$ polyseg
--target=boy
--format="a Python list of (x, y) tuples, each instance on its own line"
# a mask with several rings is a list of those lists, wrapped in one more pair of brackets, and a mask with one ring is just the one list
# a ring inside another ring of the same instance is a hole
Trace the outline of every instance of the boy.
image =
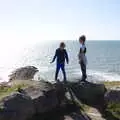
[(55, 57), (54, 55), (53, 59), (51, 63), (53, 63), (57, 57), (56, 71), (55, 76), (55, 80), (58, 81), (58, 78), (57, 80), (59, 71), (61, 68), (64, 78), (64, 82), (66, 82), (66, 78), (65, 65), (65, 58), (68, 65), (69, 61), (69, 60), (67, 52), (65, 48), (65, 44), (66, 43), (62, 42), (61, 41), (60, 46), (57, 50), (56, 48)]
[(86, 72), (86, 68), (87, 60), (85, 55), (86, 53), (86, 48), (85, 44), (86, 38), (83, 34), (82, 37), (81, 35), (79, 39), (80, 45), (80, 50), (78, 55), (79, 61), (79, 63), (81, 67), (82, 77), (81, 81), (84, 81), (85, 83), (87, 76)]

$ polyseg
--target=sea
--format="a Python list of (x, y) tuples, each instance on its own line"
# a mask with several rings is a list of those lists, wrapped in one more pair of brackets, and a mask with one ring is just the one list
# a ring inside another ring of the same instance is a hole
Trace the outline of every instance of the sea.
[[(34, 79), (37, 80), (43, 79), (49, 81), (53, 81), (56, 67), (56, 61), (52, 64), (50, 64), (51, 61), (55, 53), (55, 50), (58, 48), (61, 41), (56, 40), (52, 41), (46, 41), (38, 42), (31, 44), (25, 44), (18, 45), (20, 44), (13, 44), (15, 45), (8, 47), (10, 48), (4, 47), (0, 48), (0, 82), (8, 81), (9, 79), (8, 75), (17, 68), (23, 67), (26, 66), (34, 66), (38, 68), (39, 72), (35, 74)], [(87, 80), (90, 81), (120, 81), (120, 41), (110, 40), (97, 40), (91, 41), (93, 40), (87, 41), (86, 42), (87, 52), (86, 54), (88, 63), (87, 64), (87, 73), (88, 77)], [(68, 41), (64, 41), (66, 45), (66, 49), (68, 53), (69, 57), (69, 64), (66, 64), (66, 68), (67, 78), (69, 80), (75, 81), (80, 79), (81, 77), (81, 71), (77, 56), (80, 48), (80, 43), (76, 40), (66, 40)], [(59, 79), (62, 80), (62, 75), (61, 70), (59, 74)]]

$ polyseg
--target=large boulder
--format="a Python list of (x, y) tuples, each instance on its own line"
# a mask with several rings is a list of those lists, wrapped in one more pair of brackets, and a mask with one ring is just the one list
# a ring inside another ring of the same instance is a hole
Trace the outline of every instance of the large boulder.
[(51, 111), (59, 105), (59, 102), (58, 97), (60, 93), (61, 89), (56, 89), (56, 87), (52, 84), (48, 82), (43, 81), (37, 82), (39, 81), (34, 81), (34, 85), (33, 83), (31, 86), (24, 88), (18, 88), (18, 91), (8, 96), (7, 96), (1, 100), (0, 104), (2, 107), (2, 109), (0, 109), (0, 120), (25, 120), (30, 118), (35, 114), (42, 114)]
[(36, 86), (32, 86), (28, 88), (24, 89), (24, 92), (29, 96), (30, 96), (33, 102), (35, 109), (36, 109), (36, 113), (42, 113), (47, 112), (51, 110), (57, 106), (59, 102), (58, 103), (58, 99), (57, 95), (56, 90), (52, 84), (48, 82), (42, 81), (40, 81)]
[(84, 83), (69, 83), (69, 87), (70, 87), (73, 93), (77, 98), (77, 99), (86, 104), (90, 105), (94, 105), (99, 104), (104, 101), (104, 95), (106, 91), (106, 89), (104, 85), (102, 84), (96, 84), (88, 82)]
[(36, 72), (38, 72), (38, 69), (36, 67), (32, 66), (25, 66), (27, 67), (22, 67), (17, 69), (10, 74), (9, 77), (10, 80), (26, 80), (33, 79)]
[(2, 108), (0, 114), (1, 112), (0, 116), (0, 120), (25, 120), (32, 117), (35, 113), (35, 109), (34, 108), (33, 103), (30, 97), (23, 94), (18, 93), (15, 93), (11, 94), (11, 95), (4, 98), (1, 103), (2, 103)]

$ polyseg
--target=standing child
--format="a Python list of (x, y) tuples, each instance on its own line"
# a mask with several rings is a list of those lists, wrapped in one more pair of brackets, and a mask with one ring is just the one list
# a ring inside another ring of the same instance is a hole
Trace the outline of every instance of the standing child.
[(65, 65), (65, 59), (68, 65), (69, 61), (69, 60), (67, 52), (65, 48), (65, 44), (66, 43), (62, 42), (61, 41), (60, 46), (58, 49), (56, 49), (55, 55), (51, 63), (53, 63), (57, 57), (56, 67), (55, 80), (58, 81), (58, 74), (60, 69), (61, 69), (64, 77), (64, 82), (66, 82), (66, 78)]
[(79, 63), (81, 67), (82, 77), (81, 81), (86, 81), (87, 76), (86, 72), (86, 68), (87, 60), (85, 55), (86, 53), (86, 48), (85, 44), (86, 38), (83, 34), (82, 37), (81, 35), (79, 39), (80, 45), (80, 50), (78, 55), (79, 59)]

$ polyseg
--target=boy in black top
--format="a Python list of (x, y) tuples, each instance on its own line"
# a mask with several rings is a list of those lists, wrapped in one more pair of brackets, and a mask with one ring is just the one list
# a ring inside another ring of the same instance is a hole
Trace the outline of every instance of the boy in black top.
[(69, 61), (69, 60), (67, 52), (65, 48), (65, 44), (66, 43), (62, 42), (61, 41), (60, 46), (57, 50), (56, 48), (55, 57), (54, 55), (53, 59), (51, 63), (53, 63), (57, 57), (56, 67), (55, 80), (58, 81), (57, 77), (58, 78), (59, 69), (60, 70), (61, 69), (64, 77), (64, 81), (66, 82), (66, 78), (65, 65), (65, 59), (68, 65)]

